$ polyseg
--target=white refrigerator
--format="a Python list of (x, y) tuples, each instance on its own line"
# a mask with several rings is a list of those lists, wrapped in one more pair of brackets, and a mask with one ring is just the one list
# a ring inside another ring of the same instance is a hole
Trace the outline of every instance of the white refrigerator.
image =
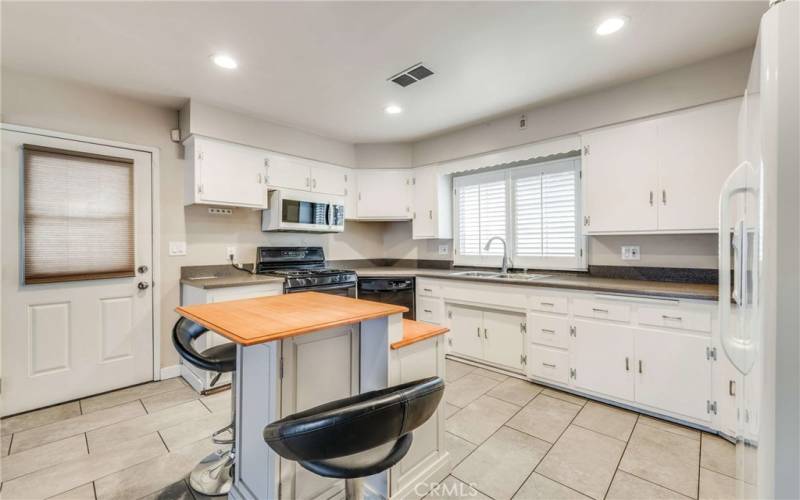
[(800, 65), (799, 37), (800, 1), (785, 0), (772, 3), (762, 18), (749, 79), (739, 116), (738, 156), (740, 163), (727, 180), (720, 195), (719, 253), (720, 257), (720, 335), (724, 353), (739, 373), (740, 386), (736, 391), (736, 489), (738, 498), (800, 498), (800, 249), (800, 169), (798, 116), (800, 112), (798, 69)]

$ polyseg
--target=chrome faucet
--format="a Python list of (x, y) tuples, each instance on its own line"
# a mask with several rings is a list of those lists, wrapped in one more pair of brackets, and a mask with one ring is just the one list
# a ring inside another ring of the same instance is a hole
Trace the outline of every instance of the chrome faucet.
[(503, 243), (504, 250), (503, 255), (502, 264), (502, 268), (501, 272), (505, 275), (508, 271), (508, 260), (507, 244), (504, 238), (496, 236), (489, 239), (485, 245), (483, 250), (487, 251), (490, 249), (491, 245), (494, 240), (498, 240)]

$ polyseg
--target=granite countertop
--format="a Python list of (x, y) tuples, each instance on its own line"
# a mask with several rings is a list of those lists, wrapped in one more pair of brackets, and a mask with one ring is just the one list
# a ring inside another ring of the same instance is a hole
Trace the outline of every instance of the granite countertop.
[(531, 280), (496, 279), (459, 276), (451, 275), (460, 270), (392, 267), (355, 268), (358, 275), (364, 277), (381, 277), (410, 276), (451, 279), (458, 280), (531, 286), (584, 290), (605, 293), (629, 294), (655, 297), (678, 298), (701, 300), (718, 300), (718, 285), (637, 280), (604, 278), (582, 275), (543, 271), (549, 277)]
[[(203, 289), (211, 289), (253, 285), (275, 283), (284, 283), (284, 278), (274, 276), (254, 274), (240, 270), (235, 269), (229, 265), (211, 265), (209, 266), (195, 266), (185, 267), (181, 269), (182, 274), (180, 283)], [(247, 268), (252, 269), (252, 265), (246, 265)]]

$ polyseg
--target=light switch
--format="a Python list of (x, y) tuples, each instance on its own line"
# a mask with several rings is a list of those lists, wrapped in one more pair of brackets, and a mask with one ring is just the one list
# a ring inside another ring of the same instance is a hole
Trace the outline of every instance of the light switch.
[(622, 260), (640, 260), (640, 246), (621, 246), (621, 256)]
[(169, 256), (185, 256), (187, 252), (186, 249), (186, 241), (169, 241)]

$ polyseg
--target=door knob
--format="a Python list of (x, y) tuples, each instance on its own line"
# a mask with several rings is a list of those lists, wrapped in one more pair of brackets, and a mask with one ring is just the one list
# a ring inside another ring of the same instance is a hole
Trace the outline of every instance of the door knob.
[(137, 268), (137, 272), (141, 274), (142, 274), (146, 273), (149, 269), (148, 266), (144, 265), (142, 265)]
[(147, 290), (145, 289), (149, 288), (149, 283), (145, 282), (139, 282), (137, 285), (138, 289), (143, 290)]

